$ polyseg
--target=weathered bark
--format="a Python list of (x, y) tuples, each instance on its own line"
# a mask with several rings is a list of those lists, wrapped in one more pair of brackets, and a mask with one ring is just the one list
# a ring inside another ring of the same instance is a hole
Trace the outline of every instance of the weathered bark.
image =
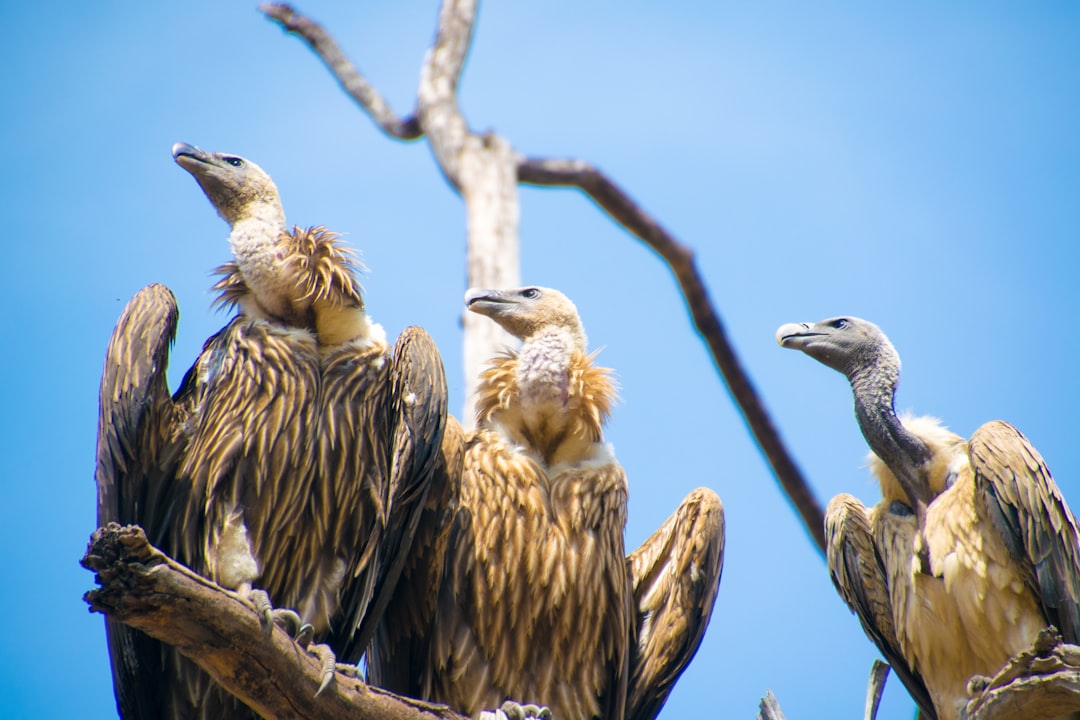
[(95, 572), (100, 587), (84, 594), (92, 611), (100, 612), (173, 646), (211, 675), (216, 681), (266, 719), (375, 720), (467, 720), (446, 707), (401, 697), (364, 684), (361, 680), (337, 670), (330, 685), (316, 696), (323, 678), (323, 663), (319, 655), (297, 645), (283, 629), (275, 627), (268, 639), (252, 606), (237, 595), (185, 568), (150, 545), (141, 527), (110, 524), (94, 532), (81, 565)]
[[(674, 273), (698, 331), (706, 341), (718, 369), (755, 438), (817, 547), (824, 554), (824, 518), (823, 509), (780, 437), (731, 344), (694, 261), (694, 255), (633, 202), (625, 192), (598, 170), (583, 161), (527, 158), (515, 154), (505, 140), (493, 134), (480, 136), (470, 132), (457, 104), (456, 89), (472, 33), (476, 7), (475, 0), (446, 0), (442, 6), (435, 44), (423, 64), (416, 117), (397, 119), (382, 99), (360, 75), (323, 28), (285, 4), (261, 5), (263, 13), (303, 39), (324, 62), (353, 99), (391, 138), (414, 139), (427, 133), (441, 171), (466, 200), (469, 232), (468, 255), (469, 286), (512, 287), (520, 283), (517, 229), (519, 217), (517, 183), (573, 187), (583, 190), (618, 223), (653, 248)], [(495, 324), (469, 312), (464, 313), (466, 406), (462, 416), (463, 424), (470, 427), (474, 418), (473, 396), (481, 367), (500, 348), (514, 342)]]
[(1014, 718), (1047, 718), (1064, 717), (1071, 713), (1080, 713), (1080, 647), (1064, 643), (1056, 631), (1044, 630), (1030, 649), (1023, 651), (1005, 665), (993, 679), (976, 678), (970, 684), (977, 693), (967, 704), (964, 717), (968, 720), (1008, 720)]

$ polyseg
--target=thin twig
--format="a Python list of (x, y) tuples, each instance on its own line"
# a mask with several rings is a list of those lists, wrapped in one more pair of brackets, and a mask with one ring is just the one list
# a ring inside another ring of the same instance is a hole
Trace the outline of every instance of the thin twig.
[(891, 668), (889, 664), (875, 658), (873, 663), (868, 684), (864, 720), (876, 720), (877, 715), (887, 679)]
[(424, 134), (415, 114), (403, 119), (396, 115), (383, 98), (360, 73), (344, 54), (334, 39), (316, 22), (298, 13), (288, 3), (259, 5), (259, 9), (269, 18), (277, 23), (285, 30), (300, 37), (323, 61), (348, 95), (390, 136), (403, 140), (416, 140)]
[(634, 202), (623, 190), (596, 168), (580, 160), (521, 158), (518, 167), (519, 182), (533, 185), (575, 187), (582, 190), (616, 221), (652, 248), (671, 268), (685, 298), (697, 331), (705, 340), (720, 372), (748, 425), (750, 430), (819, 550), (824, 552), (825, 546), (823, 510), (781, 438), (732, 346), (697, 268), (692, 251), (680, 243)]

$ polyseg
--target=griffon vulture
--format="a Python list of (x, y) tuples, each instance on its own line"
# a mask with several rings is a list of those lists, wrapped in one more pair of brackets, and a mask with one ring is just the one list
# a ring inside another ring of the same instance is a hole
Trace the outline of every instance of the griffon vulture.
[(548, 706), (556, 720), (653, 718), (699, 645), (712, 611), (723, 563), (723, 512), (719, 499), (710, 490), (696, 489), (669, 521), (629, 558), (625, 557), (623, 535), (627, 510), (627, 478), (601, 432), (616, 396), (609, 370), (597, 366), (586, 350), (586, 336), (575, 306), (558, 290), (529, 287), (510, 291), (470, 290), (465, 297), (469, 310), (490, 317), (523, 342), (520, 349), (495, 358), (482, 376), (477, 400), (477, 428), (467, 438), (461, 485), (446, 534), (441, 580), (417, 589), (423, 613), (395, 642), (380, 646), (378, 634), (368, 659), (373, 681), (396, 691), (448, 704), (457, 711), (474, 716), (512, 700)]
[(870, 510), (848, 494), (839, 495), (830, 502), (826, 518), (829, 571), (838, 590), (928, 718), (955, 719), (968, 700), (966, 685), (973, 675), (994, 675), (1014, 654), (1029, 647), (1044, 626), (1057, 626), (1066, 641), (1076, 644), (1080, 627), (1080, 549), (1077, 525), (1040, 454), (1015, 427), (1000, 421), (987, 422), (966, 441), (930, 417), (898, 418), (893, 405), (901, 367), (897, 351), (877, 326), (859, 318), (841, 317), (816, 323), (786, 324), (776, 332), (781, 346), (797, 349), (847, 376), (853, 389), (857, 422), (873, 453), (870, 465), (882, 488), (882, 500)]
[[(397, 579), (428, 492), (434, 474), (448, 471), (438, 457), (446, 419), (446, 387), (441, 360), (430, 338), (419, 327), (405, 330), (392, 350), (381, 328), (368, 319), (349, 253), (325, 229), (287, 230), (277, 190), (267, 174), (249, 160), (178, 144), (172, 150), (177, 163), (193, 175), (232, 230), (229, 240), (235, 260), (222, 268), (221, 301), (240, 313), (208, 342), (175, 396), (169, 397), (165, 372), (177, 319), (176, 300), (164, 286), (149, 285), (128, 303), (109, 343), (101, 388), (98, 448), (99, 522), (138, 523), (158, 546), (208, 578), (251, 597), (269, 624), (270, 604), (294, 610), (315, 639), (328, 643), (341, 661), (358, 661)], [(108, 632), (118, 706), (124, 718), (217, 718), (237, 712), (237, 705), (191, 662), (137, 632), (110, 622)]]

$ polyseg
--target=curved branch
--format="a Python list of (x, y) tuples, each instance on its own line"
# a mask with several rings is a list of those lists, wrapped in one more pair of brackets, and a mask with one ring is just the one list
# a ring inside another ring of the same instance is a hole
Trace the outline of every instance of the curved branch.
[(283, 629), (275, 627), (268, 640), (252, 606), (233, 594), (176, 562), (150, 545), (141, 527), (110, 524), (95, 531), (81, 564), (94, 572), (101, 587), (87, 592), (84, 597), (92, 612), (100, 612), (171, 645), (211, 675), (215, 681), (265, 718), (296, 718), (340, 720), (467, 720), (446, 707), (396, 696), (339, 671), (325, 691), (316, 696), (322, 677), (320, 659), (294, 642)]
[(820, 551), (824, 552), (825, 546), (823, 509), (787, 449), (733, 348), (696, 266), (693, 251), (681, 244), (644, 211), (619, 187), (596, 168), (580, 160), (564, 160), (519, 158), (518, 177), (520, 182), (533, 185), (575, 187), (583, 191), (616, 221), (652, 248), (672, 270), (685, 298), (696, 329), (706, 342), (729, 391), (735, 400), (751, 432)]
[(348, 95), (390, 136), (403, 140), (416, 140), (424, 135), (415, 114), (403, 119), (397, 116), (382, 97), (359, 72), (343, 53), (334, 39), (316, 22), (298, 13), (288, 4), (261, 4), (258, 9), (288, 32), (297, 35), (320, 57)]

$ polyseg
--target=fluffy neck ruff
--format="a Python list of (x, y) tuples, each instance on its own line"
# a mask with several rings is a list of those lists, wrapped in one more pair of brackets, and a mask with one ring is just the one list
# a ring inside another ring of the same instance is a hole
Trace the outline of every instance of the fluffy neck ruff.
[(602, 442), (602, 429), (617, 395), (610, 370), (594, 365), (595, 354), (585, 355), (578, 336), (562, 327), (542, 330), (524, 342), (520, 350), (495, 359), (481, 377), (477, 403), (477, 419), (480, 427), (494, 430), (522, 448), (544, 466), (571, 465), (588, 459), (596, 443)]
[[(256, 263), (248, 263), (249, 270), (254, 264), (264, 280), (261, 294), (252, 286), (240, 263), (240, 257), (218, 268), (217, 273), (223, 276), (213, 288), (221, 294), (216, 302), (227, 307), (238, 307), (245, 315), (315, 332), (321, 348), (325, 349), (356, 341), (385, 342), (385, 332), (366, 315), (361, 287), (355, 275), (362, 268), (353, 251), (339, 243), (337, 234), (320, 226), (280, 234), (271, 252), (261, 248), (262, 259)], [(257, 229), (251, 220), (245, 229)]]

